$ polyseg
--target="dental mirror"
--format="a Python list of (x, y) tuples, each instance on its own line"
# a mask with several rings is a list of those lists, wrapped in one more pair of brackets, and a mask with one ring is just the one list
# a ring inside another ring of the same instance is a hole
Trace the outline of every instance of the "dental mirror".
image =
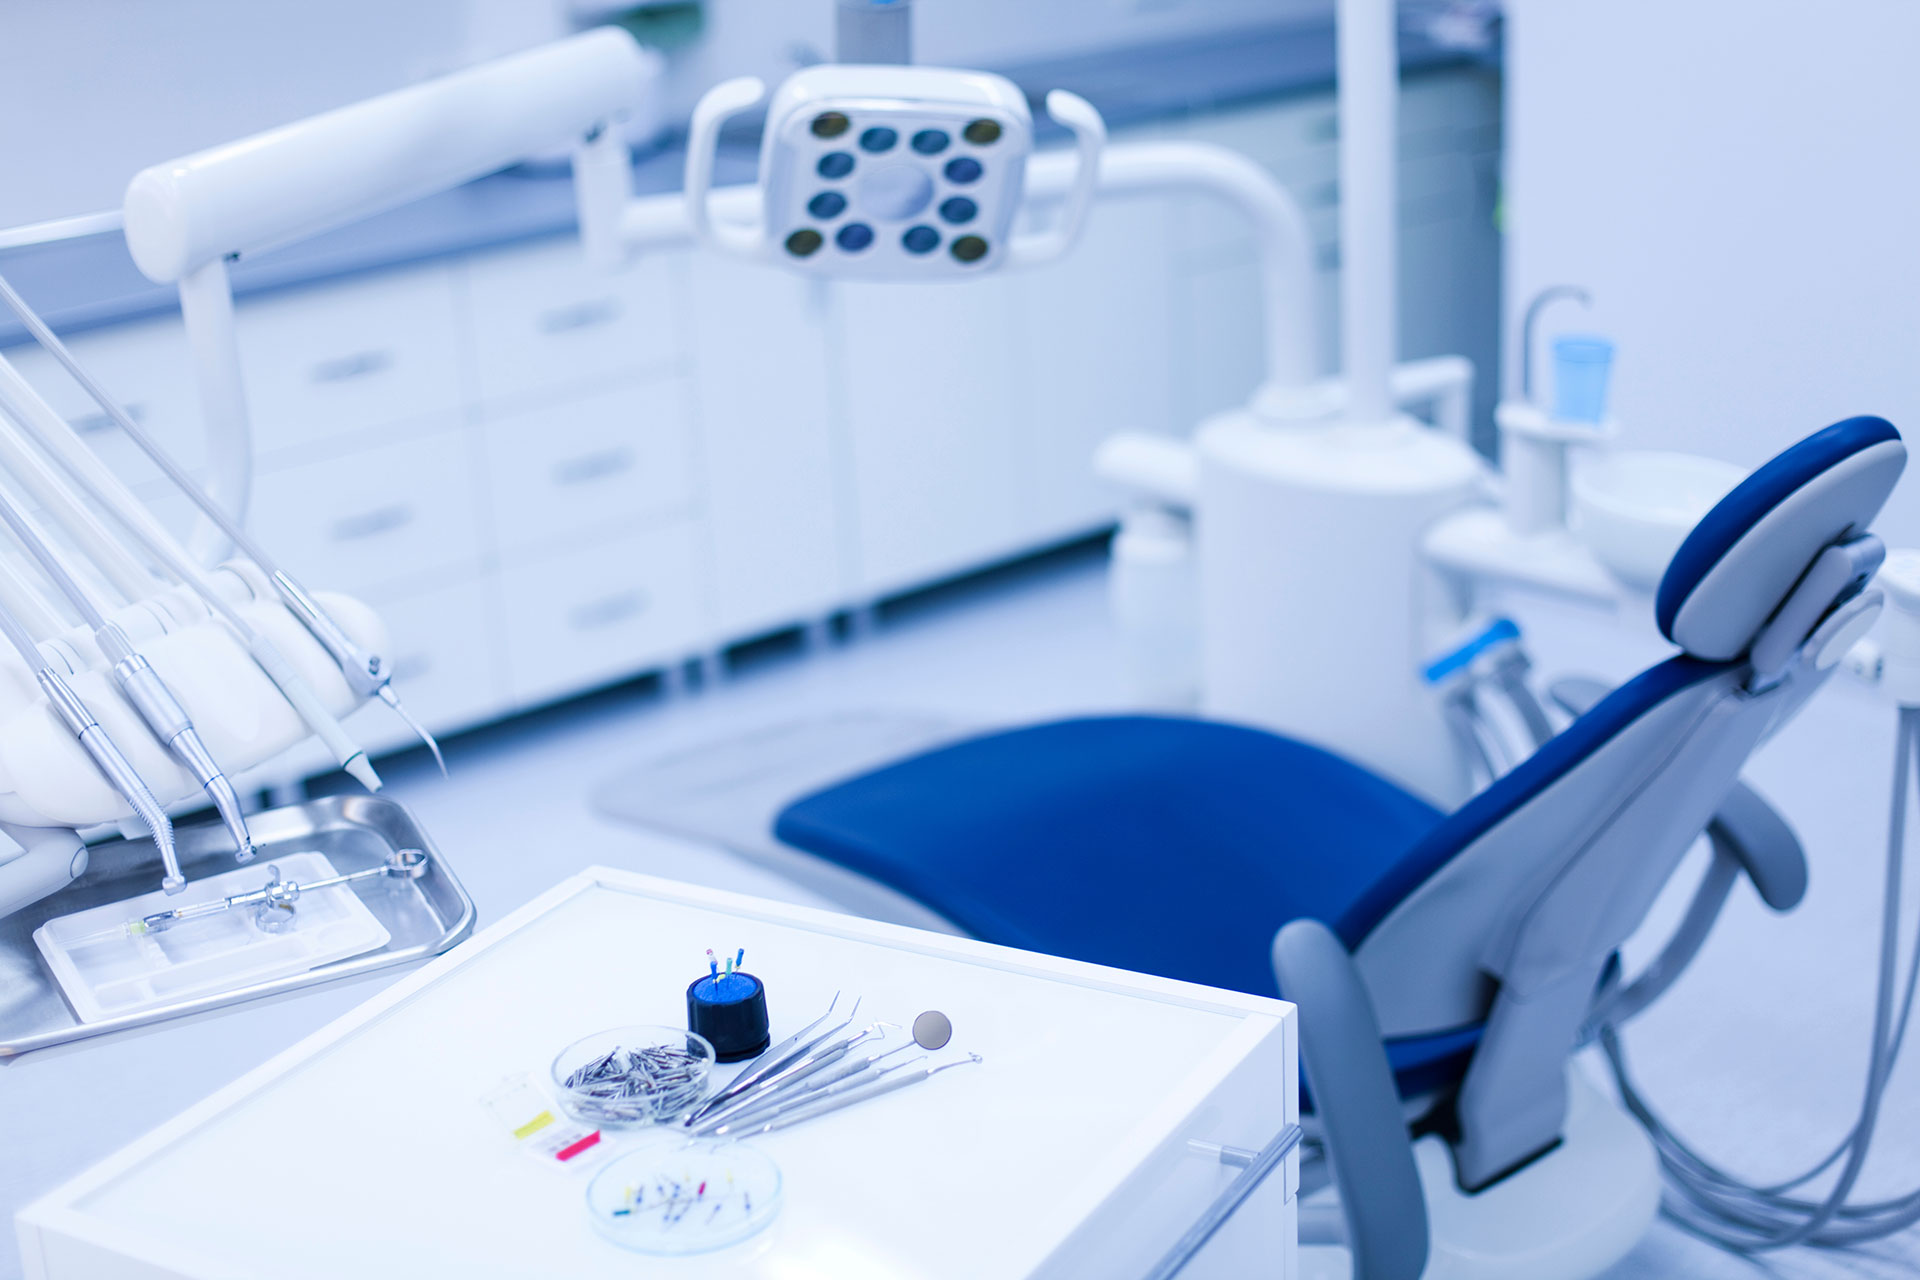
[(936, 1050), (943, 1048), (950, 1042), (953, 1030), (951, 1020), (942, 1012), (930, 1010), (917, 1015), (912, 1025), (913, 1040), (923, 1049)]

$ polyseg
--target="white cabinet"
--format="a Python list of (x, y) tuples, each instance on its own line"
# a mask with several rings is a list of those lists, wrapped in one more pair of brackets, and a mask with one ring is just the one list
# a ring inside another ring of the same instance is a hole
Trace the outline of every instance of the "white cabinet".
[(712, 539), (714, 621), (719, 635), (744, 637), (830, 612), (853, 591), (846, 501), (850, 479), (834, 433), (829, 386), (832, 308), (831, 286), (702, 252), (692, 260), (691, 321), (707, 516)]
[[(442, 731), (467, 726), (493, 717), (506, 700), (506, 679), (500, 651), (493, 641), (501, 626), (499, 604), (487, 580), (477, 576), (437, 588), (386, 595), (368, 593), (363, 599), (376, 610), (390, 633), (386, 654), (397, 690), (411, 716)], [(355, 713), (345, 724), (357, 742), (375, 752), (417, 742), (411, 730), (385, 705), (375, 702)]]
[(243, 299), (236, 308), (241, 362), (258, 455), (269, 463), (276, 452), (300, 446), (340, 444), (342, 436), (452, 425), (461, 404), (458, 351), (459, 329), (449, 266), (435, 264)]
[[(66, 344), (102, 386), (183, 465), (191, 469), (204, 465), (207, 451), (193, 369), (183, 328), (176, 315), (79, 333)], [(4, 355), (121, 478), (136, 487), (162, 478), (159, 471), (110, 419), (106, 412), (37, 344), (8, 349)]]
[(618, 271), (607, 273), (590, 269), (575, 238), (565, 237), (471, 258), (463, 265), (474, 362), (473, 390), (484, 402), (567, 388), (623, 372), (672, 366), (684, 358), (681, 321), (687, 311), (681, 285), (685, 254), (677, 252), (645, 253)]
[(701, 540), (695, 524), (685, 521), (608, 540), (554, 555), (507, 561), (497, 578), (511, 696), (516, 705), (532, 705), (684, 659), (712, 640), (708, 628)]
[(984, 564), (1018, 549), (1022, 534), (1018, 466), (1032, 422), (1031, 403), (1021, 382), (1014, 286), (1005, 274), (971, 282), (931, 284), (845, 284), (837, 287), (843, 322), (837, 356), (844, 391), (852, 475), (852, 512), (856, 530), (858, 590), (868, 597), (885, 595)]
[(1090, 216), (1082, 242), (1060, 263), (1015, 277), (1017, 327), (1030, 404), (1024, 434), (1015, 441), (1014, 477), (1020, 487), (1021, 534), (1037, 545), (1097, 528), (1117, 515), (1120, 494), (1093, 473), (1092, 459), (1099, 442), (1118, 431), (1175, 432), (1187, 426), (1175, 414), (1170, 353), (1174, 345), (1175, 277), (1166, 247), (1171, 237), (1172, 202), (1158, 197), (1104, 201)]
[(467, 430), (458, 429), (270, 472), (256, 479), (250, 517), (250, 530), (305, 582), (318, 588), (365, 592), (394, 584), (475, 573), (480, 565), (479, 507), (476, 499), (474, 446)]
[(504, 553), (562, 545), (646, 520), (688, 513), (695, 501), (691, 391), (685, 380), (674, 376), (590, 393), (551, 397), (542, 406), (493, 418), (484, 429), (486, 481), (497, 548)]

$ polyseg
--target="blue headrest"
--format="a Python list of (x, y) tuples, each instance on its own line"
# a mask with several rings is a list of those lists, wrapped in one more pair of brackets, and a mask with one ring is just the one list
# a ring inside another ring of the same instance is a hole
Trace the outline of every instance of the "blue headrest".
[(1836, 423), (1803, 439), (1760, 467), (1703, 517), (1674, 554), (1656, 595), (1656, 620), (1662, 633), (1690, 655), (1711, 661), (1728, 661), (1741, 657), (1824, 548), (1864, 531), (1883, 506), (1903, 468), (1907, 452), (1896, 429), (1882, 417), (1860, 416)]

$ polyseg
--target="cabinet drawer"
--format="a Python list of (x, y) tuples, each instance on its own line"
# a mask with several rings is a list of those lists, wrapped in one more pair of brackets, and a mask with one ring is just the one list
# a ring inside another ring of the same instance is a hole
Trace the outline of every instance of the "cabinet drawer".
[[(66, 342), (78, 360), (175, 460), (192, 470), (202, 467), (208, 454), (194, 373), (183, 328), (177, 318), (125, 324), (78, 334)], [(160, 472), (84, 390), (40, 347), (30, 344), (6, 349), (5, 356), (55, 410), (70, 423), (103, 461), (132, 486), (160, 479)]]
[(510, 687), (515, 701), (523, 705), (544, 701), (647, 670), (688, 655), (705, 636), (705, 614), (696, 525), (687, 523), (608, 540), (585, 549), (508, 566), (500, 575), (501, 596), (508, 604), (505, 620)]
[[(503, 664), (490, 584), (480, 577), (433, 590), (367, 600), (388, 627), (389, 641), (385, 654), (394, 672), (394, 685), (410, 715), (438, 734), (481, 720), (502, 709), (506, 699), (501, 677)], [(361, 745), (378, 750), (408, 745), (417, 739), (384, 704), (373, 704), (355, 713), (347, 724)]]
[(690, 393), (683, 379), (676, 378), (620, 388), (501, 418), (485, 427), (488, 489), (495, 530), (501, 550), (517, 550), (563, 542), (591, 532), (690, 507), (693, 495)]
[(588, 268), (577, 240), (568, 239), (471, 258), (465, 264), (479, 394), (486, 400), (568, 385), (638, 368), (657, 367), (680, 359), (683, 351), (676, 323), (678, 283), (683, 271), (680, 254), (649, 253), (614, 273)]
[(237, 322), (242, 363), (258, 447), (263, 453), (371, 428), (413, 422), (436, 414), (450, 416), (459, 408), (458, 341), (450, 268), (437, 265), (279, 293), (239, 304)]
[(266, 474), (257, 480), (249, 525), (298, 578), (314, 587), (358, 591), (438, 571), (477, 571), (480, 551), (478, 506), (474, 490), (472, 444), (467, 432), (456, 430)]

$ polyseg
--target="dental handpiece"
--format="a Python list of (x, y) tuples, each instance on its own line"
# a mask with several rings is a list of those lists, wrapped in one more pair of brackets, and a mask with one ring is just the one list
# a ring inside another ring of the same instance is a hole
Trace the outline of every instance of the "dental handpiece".
[(234, 841), (236, 862), (247, 863), (257, 855), (255, 845), (245, 818), (239, 794), (201, 738), (184, 708), (145, 657), (138, 653), (118, 625), (108, 623), (96, 632), (97, 640), (111, 663), (112, 674), (127, 701), (136, 708), (156, 739), (173, 752), (206, 793)]
[(379, 697), (425, 742), (444, 775), (444, 759), (435, 737), (406, 712), (391, 684), (391, 670), (380, 655), (364, 653), (330, 615), (166, 452), (82, 366), (61, 341), (4, 278), (0, 276), (0, 295), (37, 340), (165, 475), (248, 557), (269, 577), (283, 603), (328, 652), (358, 698)]
[(4, 492), (0, 492), (0, 517), (50, 580), (79, 612), (92, 631), (124, 696), (142, 717), (153, 736), (180, 760), (208, 795), (235, 842), (237, 862), (246, 863), (255, 856), (254, 844), (242, 811), (240, 797), (197, 732), (182, 705), (144, 656), (138, 653), (123, 630), (103, 616), (83, 586), (71, 574), (40, 531), (27, 520)]
[(320, 739), (339, 766), (373, 792), (383, 786), (366, 755), (322, 703), (307, 681), (264, 632), (254, 628), (212, 582), (205, 571), (181, 550), (106, 468), (0, 356), (0, 409), (8, 409), (22, 431), (59, 464), (88, 497), (116, 519), (149, 554), (204, 601), (210, 611), (223, 619), (307, 727)]
[(161, 887), (168, 894), (181, 892), (187, 885), (179, 865), (171, 822), (150, 789), (75, 693), (51, 667), (28, 632), (8, 610), (0, 606), (0, 630), (26, 662), (55, 711), (104, 776), (149, 828), (165, 868)]

